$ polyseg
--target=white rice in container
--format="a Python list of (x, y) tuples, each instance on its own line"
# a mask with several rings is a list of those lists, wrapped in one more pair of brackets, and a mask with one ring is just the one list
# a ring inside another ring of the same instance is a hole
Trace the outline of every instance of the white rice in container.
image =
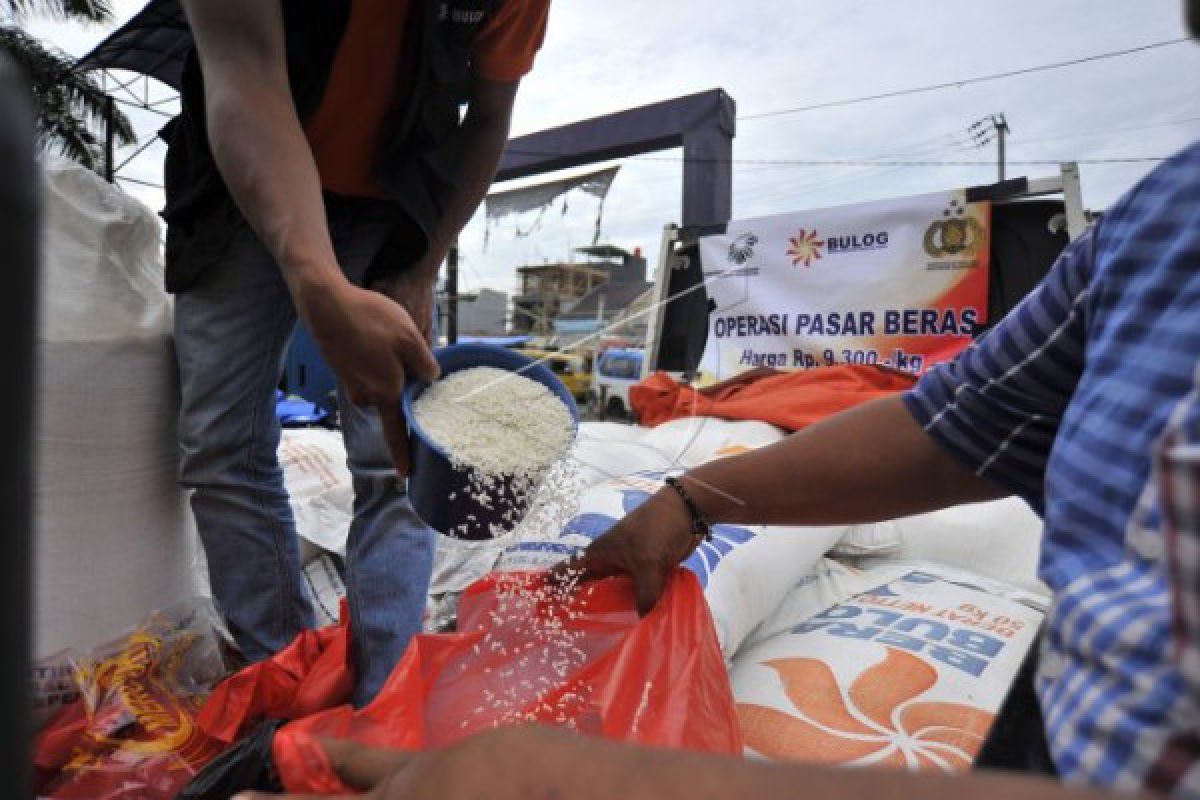
[(489, 510), (500, 497), (515, 500), (514, 507), (506, 511), (503, 526), (492, 525), (491, 536), (507, 535), (519, 520), (516, 514), (554, 465), (563, 461), (572, 446), (576, 427), (568, 406), (545, 385), (515, 372), (489, 367), (474, 367), (449, 373), (423, 391), (413, 406), (414, 417), (428, 439), (440, 446), (456, 469), (469, 471), (469, 492), (472, 500)]

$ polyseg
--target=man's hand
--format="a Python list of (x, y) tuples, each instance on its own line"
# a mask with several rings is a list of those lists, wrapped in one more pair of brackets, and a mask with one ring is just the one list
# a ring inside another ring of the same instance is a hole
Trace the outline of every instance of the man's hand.
[(372, 285), (373, 289), (384, 294), (404, 307), (426, 343), (433, 346), (433, 297), (437, 274), (436, 267), (429, 269), (419, 264), (415, 267), (401, 271)]
[(356, 287), (343, 280), (322, 287), (296, 291), (297, 304), (321, 350), (340, 380), (350, 400), (357, 405), (376, 407), (380, 416), (384, 432), (398, 475), (405, 476), (409, 468), (407, 431), (401, 406), (401, 398), (407, 377), (430, 382), (438, 377), (439, 367), (420, 328), (403, 306), (381, 293)]
[[(560, 778), (541, 769), (537, 776), (526, 772), (533, 762), (548, 757), (547, 749), (565, 750), (568, 757), (577, 757), (589, 742), (573, 735), (542, 728), (503, 728), (477, 736), (443, 749), (416, 753), (365, 747), (350, 741), (326, 740), (322, 742), (334, 771), (344, 783), (363, 793), (353, 796), (362, 800), (467, 800), (484, 797), (494, 800), (529, 800), (531, 784), (542, 780), (553, 786)], [(272, 795), (246, 791), (235, 796), (234, 800), (316, 800), (314, 795)], [(562, 764), (563, 771), (572, 771), (568, 761)]]
[(566, 584), (578, 578), (585, 581), (626, 573), (633, 579), (638, 610), (642, 617), (651, 611), (662, 595), (668, 573), (693, 552), (698, 543), (692, 532), (692, 520), (680, 497), (670, 488), (665, 487), (591, 543), (581, 556), (558, 566), (551, 572), (551, 580)]
[[(1104, 795), (1064, 787), (1055, 782), (997, 773), (977, 772), (954, 776), (937, 773), (912, 774), (896, 769), (837, 769), (822, 765), (780, 764), (688, 752), (636, 747), (541, 727), (503, 728), (471, 738), (444, 749), (414, 754), (372, 749), (349, 742), (323, 742), (332, 765), (343, 782), (363, 793), (352, 796), (361, 800), (595, 800), (721, 800), (750, 797), (765, 800), (812, 798), (820, 800), (910, 800), (954, 800), (966, 796), (976, 800), (1100, 800)], [(233, 800), (317, 800), (316, 795), (272, 795), (250, 792), (237, 795)], [(332, 800), (352, 800), (348, 795)]]

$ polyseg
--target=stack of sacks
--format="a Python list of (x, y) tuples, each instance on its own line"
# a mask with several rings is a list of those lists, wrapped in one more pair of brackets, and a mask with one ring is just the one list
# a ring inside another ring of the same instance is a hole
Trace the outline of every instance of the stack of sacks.
[(171, 607), (194, 595), (200, 587), (193, 573), (191, 519), (177, 481), (177, 380), (171, 342), (172, 307), (162, 285), (160, 228), (153, 212), (89, 170), (59, 159), (47, 160), (43, 190), (44, 223), (37, 361), (37, 420), (34, 434), (36, 478), (34, 649), (38, 660), (65, 648), (87, 648), (136, 626), (151, 610)]
[[(1047, 588), (1035, 577), (1043, 525), (1020, 499), (1010, 498), (881, 522), (834, 529), (739, 526), (719, 526), (714, 551), (698, 553), (686, 564), (701, 577), (724, 651), (733, 661), (731, 673), (749, 755), (847, 765), (873, 764), (952, 770), (969, 767), (1034, 640), (1049, 600)], [(585, 546), (658, 488), (664, 467), (690, 467), (782, 439), (782, 432), (763, 424), (690, 418), (674, 421), (617, 442), (600, 436), (581, 441), (579, 451), (595, 463), (642, 466), (640, 459), (657, 459), (661, 467), (594, 487), (584, 495), (583, 510), (554, 541), (516, 543), (505, 555), (499, 567), (543, 567)]]
[[(651, 429), (609, 422), (582, 422), (573, 454), (581, 488), (588, 488), (631, 472), (696, 466), (700, 463), (782, 440), (784, 433), (770, 424), (753, 421), (729, 421), (711, 418), (680, 419)], [(326, 552), (344, 558), (346, 538), (353, 515), (353, 492), (341, 433), (322, 429), (288, 429), (283, 432), (279, 455), (299, 535), (303, 564), (312, 565)], [(437, 600), (461, 590), (492, 570), (504, 548), (512, 543), (504, 540), (471, 542), (439, 537), (429, 595)], [(329, 593), (339, 588), (327, 562), (306, 570), (318, 607), (327, 605), (336, 613), (336, 593)], [(316, 593), (325, 586), (325, 601)]]

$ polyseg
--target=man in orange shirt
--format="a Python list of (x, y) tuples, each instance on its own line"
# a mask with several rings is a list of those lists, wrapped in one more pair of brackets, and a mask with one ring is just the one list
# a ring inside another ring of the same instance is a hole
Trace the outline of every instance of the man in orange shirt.
[(214, 598), (237, 642), (251, 660), (264, 659), (312, 623), (312, 610), (302, 584), (292, 516), (276, 455), (280, 433), (272, 400), (298, 314), (304, 320), (339, 379), (339, 400), (356, 497), (346, 570), (358, 681), (354, 699), (361, 704), (374, 695), (420, 625), (432, 562), (433, 534), (415, 515), (403, 489), (408, 443), (399, 401), (408, 374), (429, 381), (438, 371), (430, 350), (434, 280), (448, 248), (487, 192), (506, 141), (518, 81), (528, 72), (544, 36), (549, 0), (183, 0), (196, 44), (184, 70), (181, 113), (167, 129), (167, 285), (176, 297), (176, 340), (182, 387), (182, 472), (209, 563)]

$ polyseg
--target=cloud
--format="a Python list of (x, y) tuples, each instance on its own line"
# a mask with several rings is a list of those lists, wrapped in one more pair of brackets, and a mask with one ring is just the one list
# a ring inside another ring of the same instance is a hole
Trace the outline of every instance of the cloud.
[[(1179, 0), (1143, 0), (1137, 3), (1096, 3), (1089, 0), (1007, 0), (1003, 3), (972, 3), (961, 0), (758, 0), (754, 3), (555, 0), (546, 41), (533, 72), (523, 83), (515, 113), (514, 135), (710, 88), (723, 87), (744, 115), (1065, 60), (1184, 35)], [(1012, 128), (1009, 159), (1074, 159), (1167, 155), (1200, 136), (1200, 121), (1164, 124), (1200, 116), (1200, 46), (1180, 45), (1134, 56), (932, 93), (739, 123), (735, 159), (849, 159), (887, 155), (933, 160), (991, 161), (995, 148), (975, 149), (964, 143), (966, 126), (984, 115), (1004, 111)], [(745, 163), (735, 166), (734, 214), (745, 217), (991, 182), (995, 167), (879, 167), (768, 165)], [(518, 264), (566, 257), (567, 248), (591, 242), (594, 200), (572, 197), (568, 215), (547, 214), (537, 235), (517, 240), (508, 226), (495, 229), (484, 253), (482, 220), (477, 216), (463, 233), (463, 284), (470, 289), (484, 284), (511, 291)], [(655, 260), (662, 225), (679, 219), (681, 174), (678, 150), (626, 161), (605, 206), (605, 237), (625, 247), (641, 246)], [(1084, 165), (1082, 173), (1085, 202), (1092, 208), (1105, 208), (1152, 166), (1148, 164)], [(74, 54), (87, 51), (104, 33), (41, 22), (32, 28)], [(1013, 167), (1009, 174), (1048, 175), (1053, 166)], [(137, 160), (136, 175), (153, 176), (160, 166)], [(117, 0), (118, 14), (126, 18), (142, 4)], [(144, 119), (139, 129), (152, 131), (161, 121)]]

